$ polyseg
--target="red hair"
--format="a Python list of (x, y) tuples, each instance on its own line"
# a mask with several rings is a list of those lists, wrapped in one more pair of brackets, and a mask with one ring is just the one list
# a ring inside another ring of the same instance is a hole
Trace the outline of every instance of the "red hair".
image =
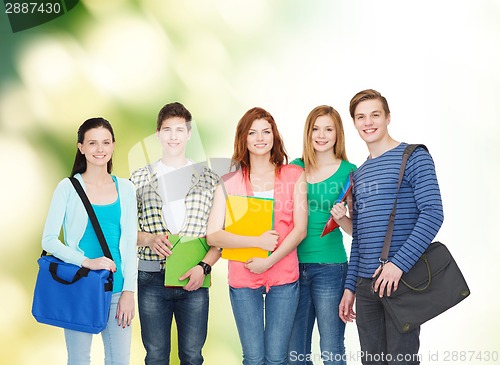
[(263, 119), (270, 123), (273, 135), (273, 146), (270, 152), (270, 161), (275, 167), (276, 174), (285, 163), (288, 163), (288, 158), (282, 138), (277, 128), (276, 122), (270, 113), (263, 109), (258, 107), (254, 107), (246, 112), (239, 121), (237, 125), (234, 143), (234, 150), (232, 158), (232, 166), (239, 166), (243, 171), (245, 175), (250, 173), (250, 160), (247, 142), (247, 137), (250, 129), (254, 121), (259, 119)]

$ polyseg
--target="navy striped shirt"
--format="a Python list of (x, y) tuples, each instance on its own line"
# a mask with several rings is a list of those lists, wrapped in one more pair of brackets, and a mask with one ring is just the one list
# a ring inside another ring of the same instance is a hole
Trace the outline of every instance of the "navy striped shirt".
[[(396, 197), (398, 178), (404, 149), (408, 144), (403, 143), (376, 158), (367, 160), (354, 172), (353, 201), (353, 235), (348, 272), (345, 288), (355, 292), (357, 277), (371, 278), (378, 266), (391, 211)], [(425, 149), (417, 148), (410, 157), (407, 163), (398, 199), (394, 229), (388, 260), (406, 272), (412, 267), (434, 238), (443, 222), (443, 211), (441, 197), (433, 160)]]

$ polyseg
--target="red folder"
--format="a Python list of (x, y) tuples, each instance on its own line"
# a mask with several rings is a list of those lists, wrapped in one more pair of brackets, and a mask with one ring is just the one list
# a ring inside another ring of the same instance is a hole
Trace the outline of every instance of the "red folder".
[[(344, 202), (347, 196), (351, 190), (353, 185), (353, 182), (352, 171), (347, 178), (345, 183), (343, 189), (339, 195), (339, 197), (335, 202), (335, 204)], [(333, 216), (330, 216), (327, 222), (324, 227), (321, 237), (322, 237), (331, 232), (338, 227), (339, 227), (338, 223), (333, 219)]]

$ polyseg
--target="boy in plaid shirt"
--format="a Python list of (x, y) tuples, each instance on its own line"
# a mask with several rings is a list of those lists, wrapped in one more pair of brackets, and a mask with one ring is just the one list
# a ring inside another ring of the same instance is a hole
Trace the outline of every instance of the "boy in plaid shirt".
[[(145, 360), (146, 365), (169, 364), (171, 342), (170, 338), (172, 318), (175, 314), (178, 337), (179, 357), (182, 364), (203, 364), (202, 349), (206, 339), (207, 330), (209, 299), (208, 288), (201, 288), (204, 279), (220, 256), (220, 251), (212, 246), (200, 263), (187, 271), (179, 280), (190, 279), (184, 287), (165, 287), (164, 282), (166, 258), (171, 254), (172, 245), (166, 237), (170, 234), (177, 234), (181, 236), (205, 237), (208, 217), (211, 209), (214, 192), (220, 178), (206, 166), (199, 166), (186, 158), (186, 145), (191, 136), (191, 113), (181, 104), (176, 102), (165, 105), (159, 112), (157, 122), (157, 135), (162, 147), (162, 159), (132, 172), (131, 179), (136, 188), (137, 196), (139, 231), (138, 236), (138, 302), (142, 341), (147, 352)], [(183, 171), (189, 171), (190, 177), (188, 181), (177, 179)]]

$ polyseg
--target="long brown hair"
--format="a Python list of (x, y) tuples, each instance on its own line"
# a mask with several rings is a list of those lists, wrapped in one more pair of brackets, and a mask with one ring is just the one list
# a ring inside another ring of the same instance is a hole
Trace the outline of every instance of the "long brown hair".
[(326, 115), (330, 116), (334, 124), (336, 135), (336, 139), (333, 150), (334, 157), (347, 161), (348, 161), (345, 146), (345, 138), (343, 124), (340, 115), (333, 107), (326, 105), (322, 105), (314, 108), (309, 114), (306, 119), (304, 130), (303, 143), (303, 153), (302, 157), (305, 166), (305, 170), (308, 171), (317, 167), (316, 154), (312, 142), (312, 135), (314, 126), (317, 118)]
[[(91, 129), (100, 128), (104, 128), (108, 130), (111, 134), (112, 138), (112, 142), (115, 142), (115, 138), (113, 129), (109, 121), (101, 117), (94, 117), (86, 120), (79, 128), (77, 134), (77, 142), (83, 144), (84, 140), (85, 133)], [(84, 173), (87, 168), (87, 162), (85, 156), (81, 153), (79, 149), (77, 148), (75, 159), (70, 176), (73, 176), (77, 173)], [(113, 165), (111, 157), (107, 164), (107, 172), (111, 174)]]
[(239, 121), (237, 125), (234, 143), (234, 152), (232, 158), (232, 163), (231, 167), (236, 166), (242, 169), (245, 174), (250, 174), (250, 160), (247, 142), (247, 136), (252, 125), (255, 120), (262, 119), (268, 121), (271, 127), (273, 135), (273, 146), (270, 152), (270, 161), (275, 167), (276, 174), (278, 173), (281, 166), (288, 163), (288, 156), (286, 152), (282, 138), (277, 128), (276, 122), (270, 113), (263, 109), (258, 107), (254, 107), (246, 112)]

